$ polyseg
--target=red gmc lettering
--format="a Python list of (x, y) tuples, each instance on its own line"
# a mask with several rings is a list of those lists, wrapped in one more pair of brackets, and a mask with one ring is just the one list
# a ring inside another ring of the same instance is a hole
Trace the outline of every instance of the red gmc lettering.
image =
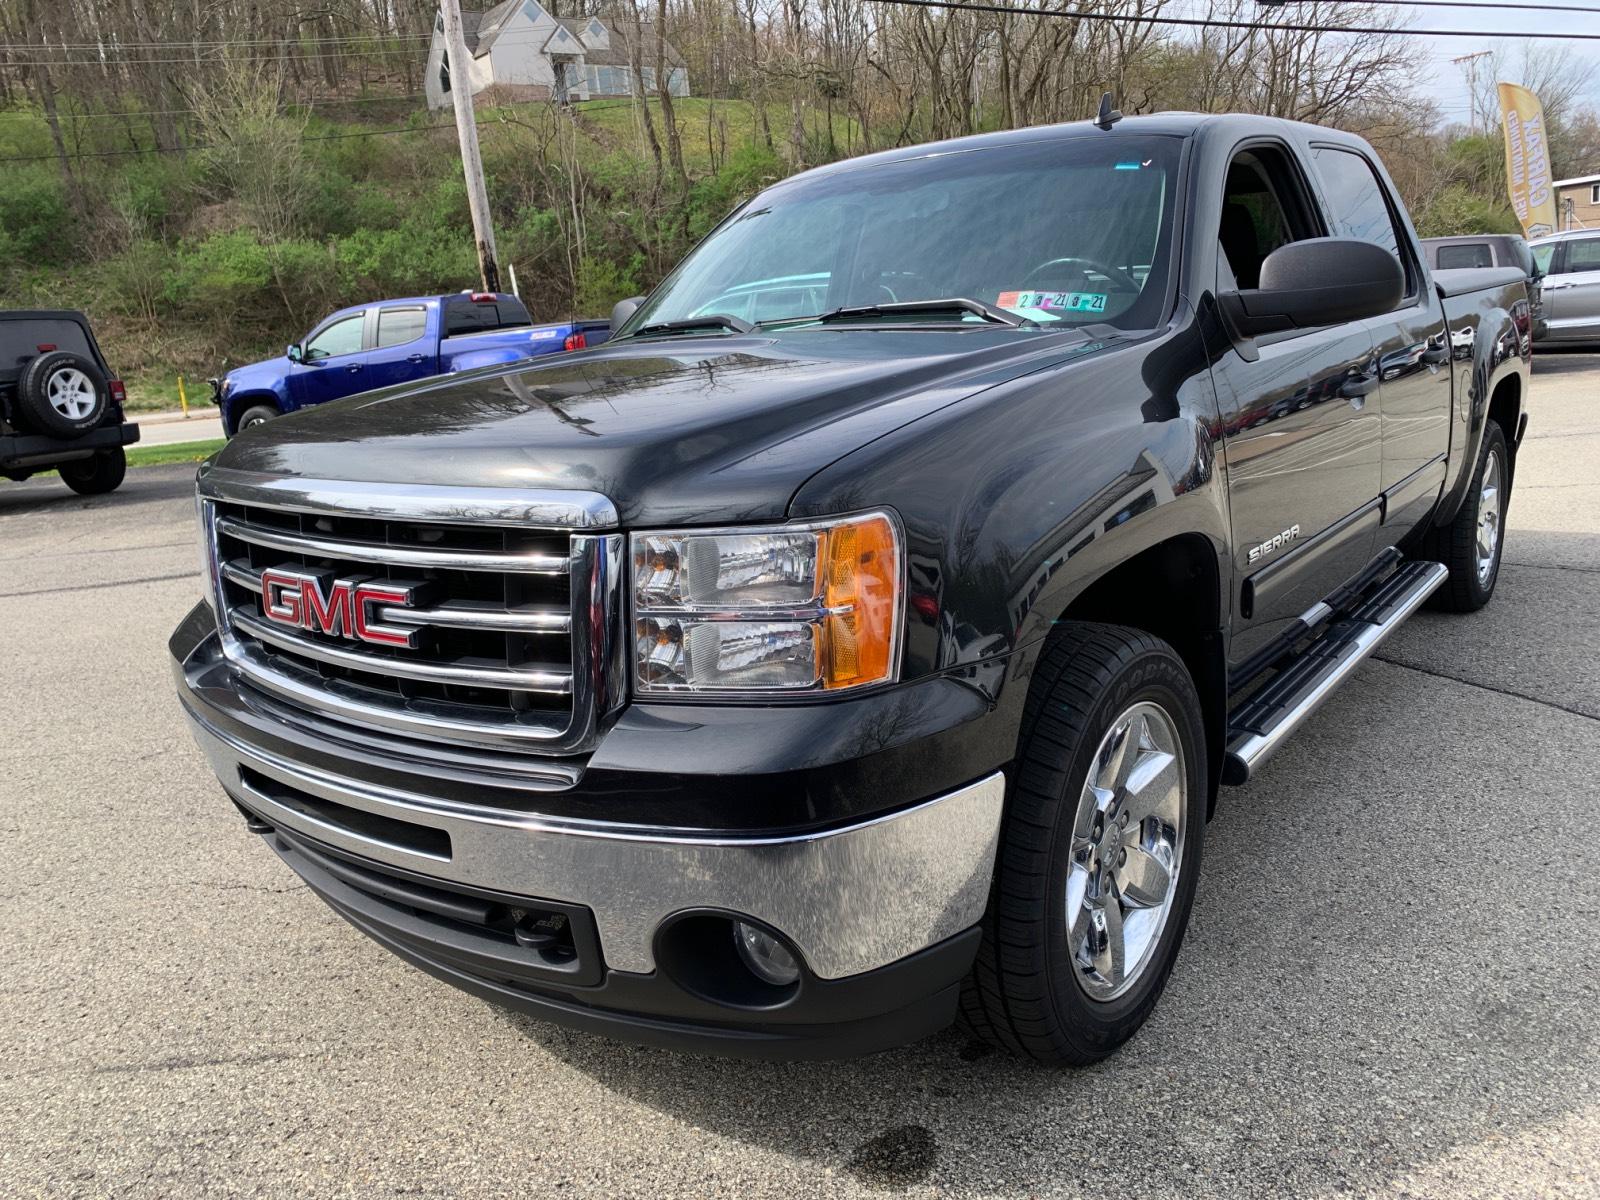
[(354, 638), (380, 645), (409, 648), (416, 645), (417, 631), (381, 622), (374, 611), (375, 605), (408, 607), (412, 600), (412, 588), (378, 581), (337, 579), (325, 584), (325, 576), (289, 568), (270, 568), (261, 573), (261, 612), (276, 623), (339, 637)]

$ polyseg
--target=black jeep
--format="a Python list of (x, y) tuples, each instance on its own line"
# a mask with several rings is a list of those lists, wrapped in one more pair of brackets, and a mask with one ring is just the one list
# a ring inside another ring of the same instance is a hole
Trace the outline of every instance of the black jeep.
[(138, 425), (123, 420), (124, 386), (109, 370), (84, 313), (73, 311), (0, 311), (0, 475), (18, 482), (42, 470), (56, 469), (69, 487), (82, 494), (108, 493), (120, 485), (127, 469), (124, 447), (139, 440)]

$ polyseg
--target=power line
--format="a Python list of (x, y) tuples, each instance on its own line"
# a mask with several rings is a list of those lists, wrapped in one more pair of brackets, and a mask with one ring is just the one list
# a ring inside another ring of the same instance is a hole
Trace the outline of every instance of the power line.
[[(1459, 9), (1463, 11), (1494, 12), (1509, 10), (1544, 11), (1579, 13), (1600, 13), (1600, 7), (1531, 2), (1527, 0), (1510, 0), (1492, 4), (1478, 4), (1468, 3), (1463, 0), (1383, 0), (1384, 4), (1406, 7), (1423, 7)], [(1295, 4), (1316, 3), (1320, 0), (1275, 0), (1279, 4)]]
[(1600, 41), (1600, 33), (1562, 33), (1538, 31), (1405, 29), (1392, 27), (1233, 20), (1217, 18), (1188, 18), (1102, 13), (1078, 10), (1049, 10), (958, 0), (866, 0), (870, 3), (938, 9), (1139, 25), (1152, 25), (1292, 32), (1364, 34), (1398, 36), (1496, 38)]
[[(64, 123), (91, 120), (193, 115), (199, 111), (190, 107), (177, 109), (158, 110), (78, 112), (62, 111), (58, 114)], [(380, 96), (337, 98), (313, 98), (301, 101), (289, 100), (286, 107), (313, 110), (324, 107), (371, 103), (394, 103), (425, 98), (425, 93), (403, 93), (390, 96)], [(0, 113), (0, 119), (41, 121), (45, 119), (42, 113), (9, 111)]]
[[(453, 124), (437, 123), (407, 127), (313, 135), (298, 139), (303, 143), (416, 133), (454, 128)], [(97, 151), (83, 151), (67, 154), (72, 159), (138, 156), (176, 152), (155, 148), (138, 148)], [(584, 114), (615, 108), (634, 106), (641, 98), (630, 97), (591, 102), (578, 102), (583, 105), (577, 111)], [(0, 158), (0, 164), (48, 161), (57, 161), (55, 153)], [(221, 148), (219, 143), (205, 143), (182, 147), (183, 152)], [(491, 120), (480, 120), (474, 123), (479, 129), (509, 123), (499, 118)], [(715, 96), (697, 98), (728, 102), (746, 99), (742, 97)], [(239, 142), (224, 144), (236, 147), (250, 147), (261, 143)]]
[[(298, 140), (303, 143), (414, 133), (453, 128), (446, 124), (427, 125), (380, 130), (361, 131), (305, 136)], [(75, 159), (149, 155), (172, 152), (156, 148), (142, 148), (99, 151), (86, 151), (71, 153), (67, 157)], [(214, 149), (226, 145), (236, 148), (249, 148), (263, 144), (252, 142), (210, 143), (190, 145), (182, 148), (184, 152)], [(36, 155), (0, 158), (0, 164), (57, 160), (57, 154)]]

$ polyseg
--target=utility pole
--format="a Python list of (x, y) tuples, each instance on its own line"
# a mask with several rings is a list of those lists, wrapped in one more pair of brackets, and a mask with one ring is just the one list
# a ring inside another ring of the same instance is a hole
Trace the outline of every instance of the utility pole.
[(450, 62), (450, 81), (461, 156), (480, 267), (482, 290), (497, 293), (500, 289), (497, 255), (476, 127), (470, 76), (471, 58), (465, 42), (464, 29), (458, 0), (440, 0), (447, 51)]
[(1467, 78), (1469, 96), (1470, 130), (1476, 135), (1479, 131), (1478, 95), (1476, 86), (1477, 78), (1478, 60), (1490, 55), (1491, 51), (1485, 50), (1451, 59), (1452, 64), (1463, 67)]

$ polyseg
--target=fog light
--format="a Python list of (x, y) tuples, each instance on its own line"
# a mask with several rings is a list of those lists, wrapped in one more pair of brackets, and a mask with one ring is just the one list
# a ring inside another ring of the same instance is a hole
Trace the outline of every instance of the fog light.
[(761, 929), (747, 923), (735, 921), (733, 927), (734, 940), (740, 959), (760, 979), (775, 986), (788, 986), (799, 979), (799, 966), (791, 952), (779, 941)]

